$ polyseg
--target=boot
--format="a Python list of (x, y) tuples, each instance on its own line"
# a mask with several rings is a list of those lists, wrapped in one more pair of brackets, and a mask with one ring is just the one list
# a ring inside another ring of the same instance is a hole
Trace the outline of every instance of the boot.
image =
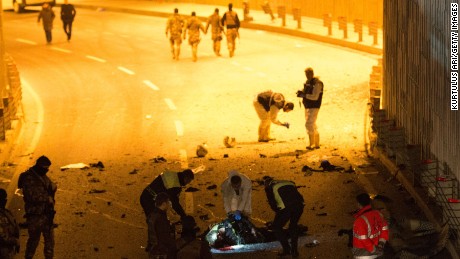
[(315, 132), (314, 137), (315, 148), (318, 149), (320, 148), (320, 143), (319, 145), (320, 141), (320, 137), (318, 132)]
[(298, 246), (298, 241), (292, 241), (291, 239), (291, 254), (292, 258), (297, 258), (299, 257)]
[(315, 135), (313, 134), (308, 134), (309, 138), (309, 146), (305, 147), (307, 148), (305, 149), (312, 150), (314, 149)]

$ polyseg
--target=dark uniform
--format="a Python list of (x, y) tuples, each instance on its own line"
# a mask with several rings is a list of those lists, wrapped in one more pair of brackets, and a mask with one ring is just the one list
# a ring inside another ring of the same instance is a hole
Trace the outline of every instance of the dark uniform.
[(154, 233), (157, 243), (153, 248), (150, 254), (151, 259), (156, 255), (167, 255), (167, 259), (175, 259), (177, 256), (176, 239), (175, 241), (174, 230), (167, 216), (167, 212), (160, 209), (158, 209), (149, 215), (148, 220), (148, 226), (154, 230), (152, 234)]
[(43, 21), (43, 28), (45, 32), (47, 43), (50, 44), (52, 40), (52, 35), (53, 21), (55, 17), (54, 11), (53, 11), (51, 5), (50, 7), (49, 3), (44, 3), (42, 9), (39, 13), (37, 22), (40, 22), (41, 18)]
[[(187, 216), (179, 201), (179, 196), (182, 190), (182, 186), (184, 186), (189, 183), (186, 182), (186, 178), (191, 177), (193, 180), (193, 172), (190, 170), (186, 170), (178, 173), (167, 171), (163, 173), (159, 176), (154, 179), (143, 191), (140, 197), (140, 202), (146, 216), (148, 226), (150, 226), (149, 221), (149, 215), (154, 212), (159, 210), (155, 205), (155, 201), (156, 195), (162, 192), (167, 193), (172, 204), (172, 207), (181, 218)], [(155, 237), (150, 234), (153, 230), (148, 229), (148, 241), (147, 245), (146, 250), (149, 250), (155, 241)]]
[(33, 258), (37, 247), (39, 243), (41, 234), (44, 236), (44, 254), (46, 259), (50, 259), (53, 258), (54, 252), (54, 238), (53, 221), (55, 213), (54, 206), (54, 197), (57, 187), (46, 175), (51, 164), (50, 160), (44, 156), (41, 156), (37, 161), (35, 165), (20, 175), (18, 182), (18, 188), (22, 188), (23, 192), (25, 205), (25, 215), (27, 222), (29, 236), (26, 247), (25, 258)]
[(1, 202), (0, 209), (0, 258), (5, 259), (13, 259), (15, 255), (19, 250), (19, 227), (16, 221), (13, 216), (9, 210), (5, 208), (7, 197), (6, 191), (4, 189), (0, 189), (0, 204)]
[[(281, 180), (276, 181), (272, 179), (267, 179), (265, 186), (265, 190), (269, 205), (276, 213), (273, 223), (273, 230), (276, 236), (283, 248), (283, 254), (290, 254), (293, 256), (298, 256), (298, 252), (297, 248), (298, 244), (298, 222), (303, 212), (304, 204), (304, 199), (297, 189), (294, 182), (291, 181)], [(291, 238), (291, 242), (289, 245), (287, 235), (283, 232), (283, 228), (289, 220), (289, 234)]]
[(74, 20), (75, 14), (76, 16), (76, 11), (73, 5), (72, 4), (68, 4), (66, 0), (65, 3), (61, 5), (61, 10), (60, 15), (61, 13), (61, 19), (63, 23), (63, 28), (67, 36), (67, 37), (68, 42), (71, 38), (72, 30), (72, 24)]

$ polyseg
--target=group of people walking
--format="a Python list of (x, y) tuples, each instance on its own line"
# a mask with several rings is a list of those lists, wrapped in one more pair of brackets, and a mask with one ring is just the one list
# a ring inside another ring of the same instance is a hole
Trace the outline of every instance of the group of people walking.
[(196, 16), (196, 12), (192, 12), (190, 19), (184, 19), (179, 13), (177, 8), (174, 9), (174, 13), (167, 21), (165, 35), (169, 38), (172, 56), (174, 60), (179, 60), (182, 40), (185, 40), (188, 32), (188, 42), (192, 49), (192, 59), (195, 63), (197, 60), (197, 55), (198, 45), (200, 42), (200, 32), (207, 34), (209, 27), (211, 27), (213, 46), (213, 50), (216, 56), (221, 56), (220, 50), (221, 48), (222, 35), (225, 31), (230, 58), (234, 56), (236, 42), (236, 38), (240, 36), (238, 30), (240, 26), (240, 22), (237, 13), (233, 9), (231, 2), (228, 6), (228, 10), (221, 18), (218, 7), (208, 19), (205, 27), (202, 23)]
[[(52, 40), (52, 33), (53, 25), (55, 14), (50, 4), (46, 2), (42, 5), (42, 9), (39, 13), (37, 21), (39, 24), (41, 20), (42, 22), (43, 28), (45, 32), (46, 39), (48, 44), (51, 44)], [(72, 24), (76, 14), (76, 11), (73, 5), (68, 3), (68, 0), (64, 0), (64, 4), (61, 5), (61, 10), (60, 14), (63, 25), (63, 29), (67, 36), (67, 40), (70, 41), (72, 33)]]

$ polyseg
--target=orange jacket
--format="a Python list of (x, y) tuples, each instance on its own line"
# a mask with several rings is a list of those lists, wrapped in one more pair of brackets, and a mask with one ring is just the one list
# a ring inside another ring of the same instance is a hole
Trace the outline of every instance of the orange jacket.
[(356, 219), (353, 226), (353, 247), (357, 249), (364, 249), (371, 253), (376, 253), (377, 248), (379, 241), (387, 242), (389, 238), (389, 230), (388, 225), (382, 214), (378, 211), (372, 209), (370, 205), (368, 205), (359, 210), (354, 216)]

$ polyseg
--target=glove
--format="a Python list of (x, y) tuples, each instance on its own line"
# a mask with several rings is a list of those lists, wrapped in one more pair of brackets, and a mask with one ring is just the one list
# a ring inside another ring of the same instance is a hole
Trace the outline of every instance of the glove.
[(383, 251), (384, 250), (385, 242), (379, 241), (381, 242), (378, 242), (377, 250), (379, 251)]
[(285, 127), (286, 127), (288, 130), (290, 126), (291, 125), (287, 122), (286, 122), (281, 125)]
[(305, 97), (305, 95), (303, 91), (299, 90), (296, 92), (296, 96), (301, 98)]
[(241, 212), (238, 210), (234, 212), (234, 217), (236, 221), (242, 220), (241, 219)]

